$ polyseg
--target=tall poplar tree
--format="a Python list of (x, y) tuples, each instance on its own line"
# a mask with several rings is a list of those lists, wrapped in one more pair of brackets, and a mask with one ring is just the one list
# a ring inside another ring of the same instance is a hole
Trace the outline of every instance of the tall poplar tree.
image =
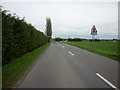
[(46, 28), (46, 33), (49, 38), (48, 42), (49, 41), (50, 41), (52, 34), (52, 26), (51, 19), (49, 18), (46, 19), (46, 25), (47, 23)]

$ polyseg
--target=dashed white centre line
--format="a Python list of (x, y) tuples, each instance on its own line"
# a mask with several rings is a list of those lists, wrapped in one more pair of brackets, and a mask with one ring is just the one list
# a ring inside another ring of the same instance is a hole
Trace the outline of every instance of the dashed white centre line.
[(98, 73), (95, 74), (104, 81), (113, 88), (118, 88), (110, 82)]
[(74, 55), (72, 52), (68, 51), (73, 57)]

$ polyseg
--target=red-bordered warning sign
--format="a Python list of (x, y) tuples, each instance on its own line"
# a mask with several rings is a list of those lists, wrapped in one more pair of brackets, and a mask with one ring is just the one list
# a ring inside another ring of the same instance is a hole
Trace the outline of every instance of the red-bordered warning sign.
[(91, 30), (91, 35), (97, 35), (97, 30), (94, 24)]

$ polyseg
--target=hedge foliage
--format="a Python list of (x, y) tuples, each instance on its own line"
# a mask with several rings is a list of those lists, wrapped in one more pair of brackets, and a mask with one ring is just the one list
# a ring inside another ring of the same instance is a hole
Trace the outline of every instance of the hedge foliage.
[(41, 32), (37, 30), (32, 25), (25, 22), (24, 18), (22, 19), (21, 19), (17, 16), (13, 15), (9, 13), (5, 10), (3, 11), (2, 12), (2, 63), (3, 65), (8, 63), (15, 59), (15, 58), (19, 57), (28, 52), (31, 51), (36, 48), (41, 46), (47, 42), (48, 42), (48, 37), (46, 36)]

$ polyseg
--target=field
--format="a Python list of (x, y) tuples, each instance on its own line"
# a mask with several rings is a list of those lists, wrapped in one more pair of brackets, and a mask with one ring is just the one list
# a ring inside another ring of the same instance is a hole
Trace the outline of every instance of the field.
[(5, 88), (12, 88), (15, 83), (22, 77), (25, 72), (35, 61), (43, 52), (49, 45), (51, 43), (48, 43), (44, 45), (28, 53), (27, 53), (21, 57), (18, 58), (12, 62), (2, 67), (3, 72), (2, 75), (2, 87)]
[(83, 42), (64, 42), (64, 43), (79, 47), (86, 50), (99, 54), (110, 58), (115, 60), (120, 61), (119, 59), (120, 55), (120, 53), (118, 56), (118, 42), (107, 41), (93, 42), (85, 41), (81, 41)]

